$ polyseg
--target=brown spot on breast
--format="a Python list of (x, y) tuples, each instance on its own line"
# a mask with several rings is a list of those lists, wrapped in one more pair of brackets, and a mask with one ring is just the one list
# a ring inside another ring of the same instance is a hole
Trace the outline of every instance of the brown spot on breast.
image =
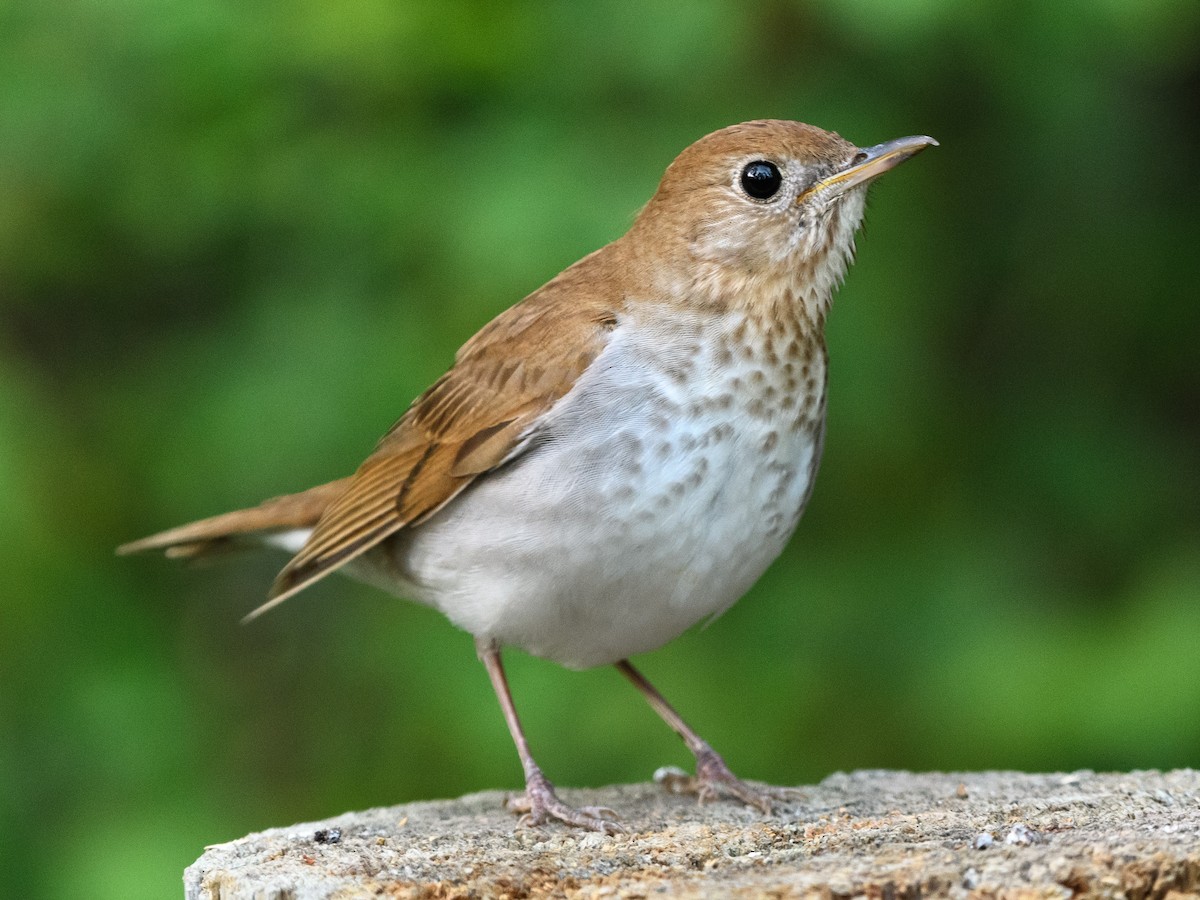
[(643, 449), (643, 444), (641, 439), (637, 436), (626, 431), (619, 436), (620, 452), (624, 455), (638, 455), (642, 453)]
[(704, 445), (709, 446), (732, 438), (734, 434), (734, 427), (728, 423), (722, 423), (709, 428), (704, 434)]
[(681, 385), (687, 382), (690, 371), (690, 367), (685, 364), (669, 366), (664, 369), (665, 374), (674, 382)]

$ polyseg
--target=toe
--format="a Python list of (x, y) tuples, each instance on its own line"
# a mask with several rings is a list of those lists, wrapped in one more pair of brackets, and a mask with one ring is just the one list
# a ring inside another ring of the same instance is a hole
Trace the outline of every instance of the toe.
[(548, 782), (542, 780), (531, 784), (524, 795), (507, 799), (506, 806), (511, 810), (520, 814), (518, 825), (525, 827), (542, 825), (553, 820), (569, 826), (613, 835), (627, 832), (625, 828), (616, 821), (618, 815), (610, 808), (592, 806), (576, 808), (565, 803), (558, 797)]

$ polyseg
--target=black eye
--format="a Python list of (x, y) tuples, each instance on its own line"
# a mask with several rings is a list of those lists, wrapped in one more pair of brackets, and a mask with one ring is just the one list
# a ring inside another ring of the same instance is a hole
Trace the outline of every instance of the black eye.
[(744, 169), (741, 176), (741, 185), (744, 191), (753, 198), (763, 200), (768, 199), (777, 193), (782, 183), (782, 176), (777, 166), (769, 161), (760, 160), (749, 163)]

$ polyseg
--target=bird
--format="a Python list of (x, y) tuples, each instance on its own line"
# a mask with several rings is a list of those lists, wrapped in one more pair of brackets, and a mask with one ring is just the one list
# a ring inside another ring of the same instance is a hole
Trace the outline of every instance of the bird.
[(253, 618), (335, 571), (436, 609), (473, 637), (524, 769), (525, 790), (510, 803), (528, 825), (552, 822), (611, 834), (623, 829), (614, 810), (566, 804), (534, 759), (507, 684), (500, 649), (513, 647), (576, 670), (614, 664), (696, 757), (692, 786), (702, 801), (729, 798), (770, 813), (779, 797), (767, 786), (744, 782), (629, 661), (722, 614), (748, 590), (785, 547), (811, 494), (823, 446), (827, 382), (826, 317), (851, 261), (870, 182), (937, 141), (914, 135), (862, 148), (829, 131), (791, 120), (755, 120), (722, 128), (690, 144), (667, 168), (656, 190), (624, 235), (581, 259), (489, 322), (459, 349), (449, 370), (416, 399), (351, 476), (126, 543), (119, 554), (162, 549), (169, 557), (194, 558), (246, 541), (292, 553)]

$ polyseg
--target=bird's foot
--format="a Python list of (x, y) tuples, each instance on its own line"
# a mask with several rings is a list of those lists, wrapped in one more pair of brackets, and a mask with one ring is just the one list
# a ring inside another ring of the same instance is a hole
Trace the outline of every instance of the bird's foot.
[(507, 803), (508, 809), (520, 814), (519, 824), (523, 826), (538, 826), (550, 821), (558, 821), (570, 826), (608, 834), (625, 833), (626, 829), (616, 822), (617, 814), (607, 807), (586, 806), (577, 808), (569, 806), (558, 798), (551, 783), (539, 771), (527, 779), (525, 795), (510, 798)]
[(696, 753), (696, 775), (692, 776), (675, 767), (664, 767), (655, 772), (654, 781), (671, 792), (695, 794), (701, 804), (722, 798), (733, 799), (755, 808), (767, 815), (772, 814), (777, 804), (799, 799), (796, 792), (767, 785), (750, 784), (735, 776), (720, 755), (709, 748)]

